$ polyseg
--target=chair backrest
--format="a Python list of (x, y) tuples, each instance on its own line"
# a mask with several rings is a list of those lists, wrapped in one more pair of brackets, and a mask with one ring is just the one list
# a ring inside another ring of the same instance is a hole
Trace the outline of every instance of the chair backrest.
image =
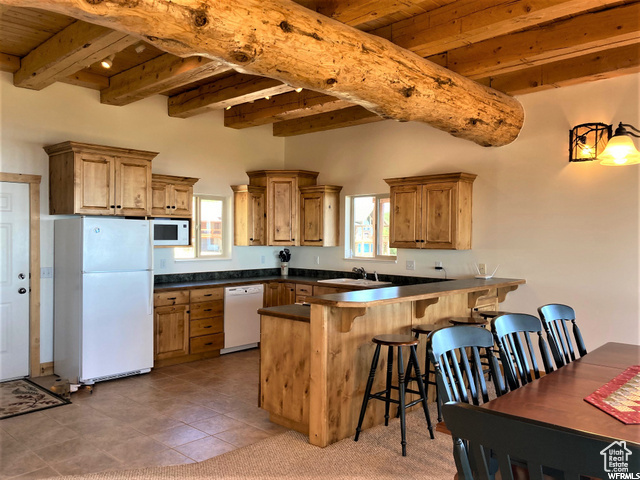
[(542, 323), (537, 317), (526, 314), (506, 314), (494, 318), (491, 322), (491, 328), (498, 346), (500, 359), (510, 389), (513, 390), (536, 379), (540, 378), (540, 371), (536, 354), (531, 341), (530, 334), (536, 334), (538, 338), (538, 347), (546, 374), (554, 370), (546, 343), (542, 335)]
[(439, 329), (429, 334), (427, 346), (436, 374), (436, 381), (440, 400), (444, 403), (448, 401), (455, 401), (468, 403), (472, 402), (476, 405), (489, 401), (489, 396), (483, 370), (482, 358), (484, 358), (488, 364), (497, 395), (504, 393), (505, 388), (497, 361), (492, 352), (494, 344), (491, 332), (480, 327), (470, 326), (452, 326)]
[(511, 459), (523, 468), (527, 469), (531, 480), (543, 480), (543, 467), (547, 471), (554, 471), (553, 478), (563, 478), (567, 480), (578, 480), (583, 476), (602, 479), (613, 478), (632, 478), (623, 476), (611, 477), (606, 474), (618, 467), (607, 464), (608, 460), (627, 463), (629, 472), (640, 472), (640, 445), (568, 429), (545, 423), (529, 420), (483, 408), (460, 403), (450, 403), (443, 406), (444, 419), (454, 439), (454, 454), (459, 480), (487, 479), (493, 477), (494, 469), (499, 468), (503, 480), (513, 480)]
[(557, 368), (564, 366), (577, 358), (574, 349), (571, 338), (566, 323), (570, 321), (573, 325), (573, 335), (575, 343), (579, 356), (581, 357), (587, 354), (580, 330), (576, 323), (575, 313), (573, 309), (567, 305), (557, 304), (549, 304), (538, 308), (539, 314), (542, 320), (552, 354)]

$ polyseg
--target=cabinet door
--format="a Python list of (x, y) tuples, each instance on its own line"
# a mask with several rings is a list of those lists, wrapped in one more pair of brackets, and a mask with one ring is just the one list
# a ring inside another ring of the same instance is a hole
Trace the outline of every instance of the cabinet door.
[(296, 291), (294, 283), (279, 283), (279, 288), (278, 305), (289, 305), (295, 303)]
[(272, 282), (265, 285), (264, 302), (265, 307), (271, 307), (279, 305), (279, 282)]
[(423, 220), (424, 224), (423, 237), (425, 241), (423, 248), (451, 249), (455, 248), (455, 233), (454, 229), (455, 225), (456, 205), (456, 183), (435, 183), (423, 186), (422, 203), (423, 201)]
[(297, 222), (297, 182), (295, 178), (274, 178), (269, 178), (268, 189), (268, 209), (269, 213), (267, 218), (268, 222), (268, 245), (285, 246), (296, 245)]
[(249, 216), (248, 220), (249, 238), (249, 245), (255, 246), (258, 245), (266, 245), (265, 230), (265, 197), (264, 190), (260, 191), (249, 191)]
[(141, 216), (145, 216), (150, 214), (151, 201), (151, 163), (146, 160), (131, 158), (116, 158), (116, 215)]
[(176, 305), (174, 306), (166, 306), (154, 308), (154, 359), (159, 360), (187, 355), (189, 352), (189, 320), (188, 305)]
[(166, 184), (156, 183), (152, 183), (152, 195), (151, 216), (167, 216), (170, 212), (169, 208), (170, 204), (170, 200), (169, 195), (170, 186)]
[(75, 203), (75, 213), (95, 215), (111, 215), (115, 213), (115, 199), (114, 195), (115, 189), (115, 157), (84, 153), (76, 155), (75, 170), (75, 176), (77, 181)]
[(300, 200), (300, 213), (301, 217), (300, 222), (300, 245), (315, 246), (323, 246), (323, 230), (324, 220), (323, 216), (324, 204), (324, 193), (306, 193), (301, 195)]
[(422, 239), (421, 234), (421, 185), (408, 185), (402, 186), (391, 187), (390, 192), (391, 211), (390, 220), (390, 247), (395, 248), (420, 248)]
[(179, 217), (191, 218), (192, 214), (193, 194), (193, 187), (188, 185), (175, 184), (171, 186), (170, 203), (172, 212), (171, 213), (172, 216)]

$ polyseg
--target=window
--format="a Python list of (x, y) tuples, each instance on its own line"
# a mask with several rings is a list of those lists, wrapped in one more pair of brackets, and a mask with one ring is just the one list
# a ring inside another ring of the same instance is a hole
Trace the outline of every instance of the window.
[(397, 249), (389, 247), (390, 199), (388, 193), (378, 195), (365, 195), (348, 197), (347, 227), (345, 232), (349, 232), (350, 241), (348, 242), (349, 248), (347, 258), (395, 260)]
[(193, 200), (192, 234), (193, 246), (184, 248), (180, 247), (174, 249), (174, 258), (179, 259), (210, 259), (228, 257), (230, 252), (227, 252), (226, 231), (225, 227), (226, 217), (226, 198), (207, 195), (194, 195)]

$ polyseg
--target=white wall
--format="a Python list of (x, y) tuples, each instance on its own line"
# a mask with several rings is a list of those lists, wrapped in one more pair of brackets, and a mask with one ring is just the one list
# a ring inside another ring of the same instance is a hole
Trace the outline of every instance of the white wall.
[[(272, 137), (270, 125), (246, 130), (233, 130), (223, 126), (222, 112), (215, 112), (184, 120), (167, 117), (167, 97), (157, 96), (123, 107), (101, 105), (98, 91), (57, 83), (39, 92), (13, 87), (11, 74), (1, 73), (0, 81), (0, 172), (41, 175), (41, 267), (53, 267), (53, 216), (48, 216), (48, 157), (41, 147), (69, 140), (160, 152), (153, 162), (153, 173), (181, 175), (201, 178), (194, 188), (194, 192), (227, 196), (232, 204), (231, 184), (246, 184), (248, 180), (245, 172), (249, 170), (283, 168), (284, 140)], [(229, 260), (197, 262), (173, 262), (173, 249), (155, 249), (155, 266), (157, 274), (178, 272), (228, 270), (273, 267), (277, 267), (275, 247), (235, 247)], [(41, 302), (41, 362), (53, 361), (53, 279), (43, 279)], [(162, 258), (167, 266), (163, 269), (159, 269)], [(260, 265), (260, 257), (265, 255), (265, 263)]]
[[(432, 267), (436, 259), (443, 262), (450, 276), (471, 275), (474, 261), (500, 266), (499, 276), (525, 278), (528, 283), (509, 295), (504, 308), (534, 313), (537, 306), (551, 302), (565, 302), (576, 307), (588, 349), (608, 341), (640, 342), (639, 323), (640, 166), (622, 168), (602, 167), (596, 164), (568, 164), (568, 128), (579, 123), (596, 121), (640, 124), (638, 108), (639, 74), (519, 97), (526, 110), (526, 122), (519, 139), (511, 145), (495, 149), (482, 148), (420, 124), (387, 122), (284, 139), (272, 138), (270, 126), (237, 131), (223, 127), (221, 111), (184, 120), (166, 116), (166, 97), (158, 96), (124, 107), (100, 105), (98, 92), (56, 83), (40, 92), (13, 87), (11, 75), (3, 72), (0, 76), (0, 171), (42, 175), (42, 267), (53, 266), (52, 236), (53, 218), (48, 215), (48, 160), (42, 146), (69, 140), (161, 152), (153, 163), (153, 172), (199, 177), (195, 192), (231, 196), (230, 185), (247, 183), (246, 171), (254, 169), (301, 168), (320, 171), (319, 183), (343, 185), (343, 195), (389, 192), (383, 178), (466, 170), (479, 175), (474, 185), (474, 249), (460, 252), (400, 250), (398, 263), (368, 263), (365, 268), (383, 273), (412, 274), (404, 269), (406, 259), (416, 260), (416, 276), (440, 276)], [(155, 273), (162, 273), (276, 267), (277, 247), (234, 247), (231, 260), (200, 262), (173, 262), (171, 249), (155, 249)], [(358, 263), (343, 260), (343, 248), (293, 247), (292, 267), (349, 270)], [(52, 280), (42, 280), (41, 335), (41, 362), (52, 361)], [(313, 261), (316, 255), (322, 260), (317, 268)], [(158, 269), (163, 258), (167, 264), (164, 270)]]
[[(490, 269), (499, 264), (498, 277), (525, 278), (528, 284), (509, 294), (503, 307), (509, 310), (536, 314), (537, 307), (547, 303), (565, 303), (575, 307), (588, 349), (609, 341), (640, 343), (639, 273), (640, 217), (640, 166), (604, 167), (594, 162), (568, 164), (568, 131), (572, 126), (586, 122), (622, 122), (640, 125), (639, 75), (630, 76), (521, 96), (526, 114), (525, 125), (518, 139), (509, 146), (498, 148), (484, 148), (418, 123), (399, 123), (391, 121), (289, 138), (285, 147), (285, 167), (320, 170), (319, 183), (343, 185), (343, 195), (389, 192), (385, 178), (460, 171), (475, 173), (473, 215), (473, 249), (467, 252), (399, 250), (398, 264), (374, 262), (364, 264), (367, 270), (385, 273), (412, 274), (405, 269), (405, 260), (415, 259), (417, 276), (440, 276), (433, 268), (435, 261), (442, 261), (450, 277), (471, 276), (474, 262), (487, 263)], [(322, 249), (297, 248), (293, 251), (292, 266), (314, 268), (314, 256), (320, 256), (320, 269), (350, 269), (355, 263), (343, 260), (343, 248)]]

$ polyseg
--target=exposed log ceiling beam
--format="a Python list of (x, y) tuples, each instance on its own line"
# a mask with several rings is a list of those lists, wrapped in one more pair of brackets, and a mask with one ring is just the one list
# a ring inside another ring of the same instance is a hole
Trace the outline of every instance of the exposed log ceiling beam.
[(13, 55), (8, 54), (0, 53), (0, 71), (3, 71), (13, 73), (17, 71), (20, 67), (20, 57)]
[(224, 112), (224, 126), (238, 129), (261, 125), (311, 115), (337, 110), (350, 106), (349, 102), (317, 92), (303, 90), (299, 93), (294, 92), (282, 94), (268, 100), (264, 99), (258, 100), (251, 104), (242, 104)]
[(185, 58), (180, 58), (170, 54), (165, 54), (109, 78), (109, 87), (101, 92), (101, 103), (113, 105), (125, 105), (137, 101), (155, 94), (163, 92), (232, 70), (228, 65), (197, 56)]
[(381, 117), (359, 106), (354, 106), (332, 112), (318, 114), (307, 117), (279, 122), (273, 125), (273, 136), (284, 137), (322, 131), (339, 128), (376, 122), (386, 120)]
[(576, 15), (594, 8), (601, 8), (608, 4), (620, 3), (609, 0), (460, 0), (451, 4), (370, 32), (388, 39), (396, 44), (425, 57), (520, 30), (571, 15)]
[[(640, 44), (635, 44), (573, 58), (568, 60), (533, 67), (495, 77), (480, 79), (479, 82), (513, 95), (531, 93), (539, 91), (627, 74), (640, 72)], [(290, 136), (340, 128), (356, 124), (353, 117), (357, 116), (363, 123), (369, 123), (377, 120), (373, 119), (366, 121), (366, 112), (344, 109), (340, 111), (323, 115), (301, 118), (296, 122), (282, 122), (274, 124), (274, 134), (278, 133), (282, 136)]]
[(90, 3), (73, 0), (3, 0), (6, 4), (48, 9), (146, 38), (149, 42), (168, 52), (180, 56), (200, 55), (234, 64), (238, 70), (277, 78), (283, 82), (326, 93), (359, 104), (384, 117), (407, 121), (422, 121), (442, 130), (485, 146), (507, 145), (517, 137), (523, 122), (523, 108), (516, 100), (446, 70), (378, 37), (369, 35), (304, 8), (288, 0), (233, 0), (219, 1), (214, 5), (205, 0), (195, 4), (162, 0), (138, 0), (135, 10), (116, 0), (95, 0)]
[(39, 90), (121, 50), (139, 40), (126, 34), (97, 25), (77, 21), (55, 35), (21, 59), (21, 66), (14, 75), (14, 85), (21, 87)]
[(423, 3), (422, 0), (349, 0), (347, 1), (330, 1), (318, 2), (317, 11), (322, 14), (351, 26), (355, 26), (393, 14), (405, 8), (414, 6), (418, 4)]
[(182, 118), (186, 118), (212, 110), (220, 109), (239, 104), (249, 102), (269, 96), (292, 91), (293, 87), (274, 79), (243, 74), (235, 74), (195, 89), (173, 96), (169, 98), (169, 116)]
[(495, 38), (461, 48), (449, 51), (445, 55), (428, 58), (468, 78), (476, 79), (510, 72), (521, 68), (525, 65), (532, 66), (596, 52), (602, 50), (640, 42), (640, 2), (622, 7), (584, 15), (536, 29)]

